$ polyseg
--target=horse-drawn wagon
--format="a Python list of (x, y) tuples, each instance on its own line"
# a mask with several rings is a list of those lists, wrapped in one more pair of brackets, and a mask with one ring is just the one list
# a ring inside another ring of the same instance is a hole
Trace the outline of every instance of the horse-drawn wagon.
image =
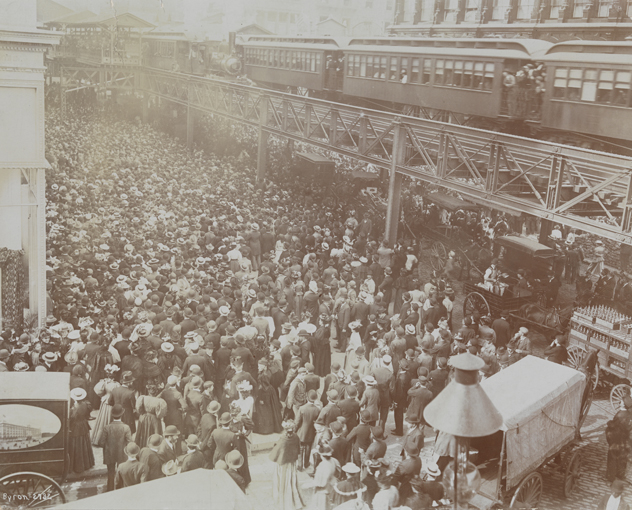
[(38, 508), (55, 507), (65, 502), (65, 496), (59, 484), (65, 479), (68, 469), (68, 425), (70, 398), (69, 373), (5, 372), (0, 377), (0, 493), (0, 508)]
[(470, 454), (470, 460), (477, 465), (482, 481), (480, 489), (470, 504), (479, 509), (500, 508), (540, 508), (539, 503), (545, 487), (542, 471), (546, 466), (559, 470), (563, 477), (562, 491), (565, 497), (569, 497), (577, 487), (582, 467), (582, 455), (577, 445), (582, 424), (588, 413), (592, 400), (592, 386), (587, 383), (593, 363), (588, 362), (580, 371), (532, 356), (528, 356), (480, 383), (483, 388), (503, 418), (503, 425), (500, 431), (487, 437), (472, 439), (470, 443), (470, 451), (475, 450), (475, 455)]

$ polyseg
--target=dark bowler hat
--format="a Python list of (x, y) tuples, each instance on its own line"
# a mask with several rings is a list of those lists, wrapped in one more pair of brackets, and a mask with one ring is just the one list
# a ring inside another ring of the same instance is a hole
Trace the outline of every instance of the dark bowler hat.
[(114, 419), (118, 419), (122, 417), (125, 411), (121, 404), (115, 404), (112, 408), (111, 414)]

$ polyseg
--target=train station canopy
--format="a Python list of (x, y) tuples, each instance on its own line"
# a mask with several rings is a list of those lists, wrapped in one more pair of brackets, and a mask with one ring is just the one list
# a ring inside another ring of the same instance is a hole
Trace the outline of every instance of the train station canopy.
[(192, 471), (120, 489), (58, 506), (56, 510), (108, 510), (130, 508), (138, 510), (251, 510), (252, 506), (242, 491), (224, 470), (209, 470), (200, 468)]
[(539, 467), (545, 460), (559, 452), (561, 448), (574, 440), (581, 410), (582, 396), (586, 379), (584, 374), (572, 368), (561, 365), (533, 356), (527, 356), (480, 383), (485, 391), (504, 419), (502, 429), (506, 433), (507, 477), (509, 486), (515, 486), (517, 480)]

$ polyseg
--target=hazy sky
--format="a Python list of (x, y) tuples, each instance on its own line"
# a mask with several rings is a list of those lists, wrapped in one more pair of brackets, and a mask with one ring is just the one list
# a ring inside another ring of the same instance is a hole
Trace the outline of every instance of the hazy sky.
[(0, 405), (0, 422), (5, 421), (10, 424), (34, 427), (40, 427), (42, 433), (49, 433), (53, 434), (59, 431), (61, 423), (58, 417), (50, 411), (38, 407), (18, 404)]

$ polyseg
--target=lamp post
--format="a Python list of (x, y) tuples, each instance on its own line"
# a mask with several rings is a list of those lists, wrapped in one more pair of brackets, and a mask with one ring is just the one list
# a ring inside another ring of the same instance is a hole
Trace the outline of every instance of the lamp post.
[(456, 450), (454, 458), (453, 480), (443, 480), (448, 484), (452, 483), (454, 495), (454, 509), (459, 510), (459, 503), (465, 503), (471, 499), (480, 485), (480, 476), (476, 467), (468, 462), (469, 438), (488, 436), (498, 431), (504, 422), (502, 417), (479, 383), (479, 371), (484, 365), (483, 360), (467, 352), (451, 358), (451, 363), (455, 370), (455, 378), (446, 387), (424, 410), (424, 418), (428, 424), (440, 431), (454, 436), (456, 440)]

